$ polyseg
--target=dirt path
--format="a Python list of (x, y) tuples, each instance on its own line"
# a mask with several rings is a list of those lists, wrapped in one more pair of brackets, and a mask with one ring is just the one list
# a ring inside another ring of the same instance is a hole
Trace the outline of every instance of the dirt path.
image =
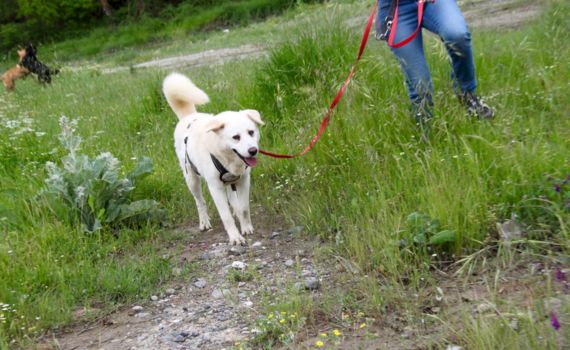
[[(464, 12), (466, 19), (472, 28), (482, 29), (495, 28), (516, 28), (530, 21), (539, 15), (541, 8), (541, 4), (524, 0), (462, 0), (458, 2)], [(132, 69), (143, 69), (147, 68), (164, 69), (169, 69), (219, 65), (227, 62), (249, 58), (255, 58), (268, 54), (267, 48), (259, 45), (248, 44), (238, 47), (209, 50), (193, 54), (152, 60), (137, 64), (130, 67), (125, 66), (101, 69), (101, 72), (107, 74), (128, 71)], [(353, 18), (346, 21), (347, 25), (351, 27), (361, 26), (366, 22), (367, 16)]]
[(299, 287), (309, 293), (319, 293), (320, 285), (327, 275), (314, 265), (312, 255), (314, 242), (303, 239), (301, 234), (302, 228), (296, 227), (286, 230), (266, 226), (250, 238), (249, 248), (228, 246), (227, 237), (220, 229), (210, 232), (198, 232), (193, 228), (181, 228), (190, 234), (187, 241), (180, 244), (187, 247), (174, 257), (178, 262), (176, 269), (191, 268), (191, 279), (176, 282), (165, 291), (148, 297), (148, 301), (129, 307), (91, 323), (79, 324), (63, 334), (47, 336), (46, 343), (56, 349), (68, 350), (81, 349), (210, 349), (231, 348), (235, 343), (255, 333), (251, 320), (256, 319), (262, 296), (276, 293), (286, 284), (299, 283)]

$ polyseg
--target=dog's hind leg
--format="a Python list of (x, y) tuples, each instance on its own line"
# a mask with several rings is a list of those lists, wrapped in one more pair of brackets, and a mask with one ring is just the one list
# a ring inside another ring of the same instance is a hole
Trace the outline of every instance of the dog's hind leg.
[(186, 183), (195, 200), (198, 212), (199, 218), (199, 227), (201, 231), (208, 230), (212, 228), (209, 216), (207, 212), (207, 207), (204, 199), (202, 194), (201, 185), (201, 178), (190, 169), (187, 174), (185, 174)]
[(226, 191), (226, 186), (219, 182), (208, 182), (208, 186), (212, 197), (215, 203), (217, 208), (224, 227), (229, 237), (230, 244), (245, 244), (245, 240), (236, 227), (234, 219), (231, 212)]
[(244, 235), (252, 234), (254, 230), (251, 221), (249, 205), (249, 196), (250, 178), (248, 175), (244, 175), (244, 176), (236, 185), (236, 191), (229, 190), (228, 195), (229, 200), (232, 207), (238, 219), (240, 224), (241, 232)]

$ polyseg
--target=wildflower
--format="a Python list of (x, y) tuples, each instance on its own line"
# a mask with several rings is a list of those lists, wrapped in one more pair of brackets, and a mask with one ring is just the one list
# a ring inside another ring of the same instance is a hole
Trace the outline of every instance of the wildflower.
[(320, 337), (325, 338), (328, 336), (327, 333), (320, 333)]
[(559, 321), (555, 312), (553, 310), (550, 314), (550, 322), (552, 327), (557, 331), (561, 328)]
[(316, 347), (320, 348), (324, 346), (324, 342), (319, 340), (320, 341), (318, 341), (315, 343)]
[(341, 336), (341, 332), (337, 329), (334, 329), (333, 332), (333, 334), (337, 337)]
[(284, 324), (285, 323), (285, 319), (280, 319), (279, 322), (280, 324)]
[(367, 325), (366, 323), (361, 323), (359, 327), (361, 329), (365, 328)]
[(567, 277), (564, 271), (563, 271), (559, 268), (557, 268), (556, 271), (556, 280), (564, 286), (564, 291), (567, 292), (568, 292), (569, 286), (568, 282)]
[(271, 312), (268, 316), (268, 319), (272, 319), (274, 316), (273, 312), (272, 314)]

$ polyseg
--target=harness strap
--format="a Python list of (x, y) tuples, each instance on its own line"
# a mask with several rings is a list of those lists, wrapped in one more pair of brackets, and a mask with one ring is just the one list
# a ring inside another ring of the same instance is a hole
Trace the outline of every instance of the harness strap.
[(214, 165), (220, 174), (219, 178), (222, 183), (226, 184), (230, 184), (233, 191), (235, 192), (237, 189), (235, 183), (239, 180), (241, 176), (235, 175), (229, 172), (223, 165), (214, 155), (210, 154), (211, 156), (212, 161)]
[(187, 146), (188, 136), (184, 138), (185, 148), (185, 171), (188, 172), (187, 167), (188, 164), (190, 164), (191, 169), (199, 176), (201, 176), (197, 168), (191, 160), (188, 154), (187, 150)]

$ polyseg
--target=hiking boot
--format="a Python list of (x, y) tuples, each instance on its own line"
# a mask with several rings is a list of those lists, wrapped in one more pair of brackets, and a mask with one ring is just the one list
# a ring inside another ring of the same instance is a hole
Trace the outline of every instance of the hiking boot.
[(479, 119), (492, 119), (494, 116), (494, 110), (486, 104), (473, 93), (475, 92), (465, 92), (458, 96), (461, 103), (466, 106), (468, 114), (471, 116), (475, 116)]

